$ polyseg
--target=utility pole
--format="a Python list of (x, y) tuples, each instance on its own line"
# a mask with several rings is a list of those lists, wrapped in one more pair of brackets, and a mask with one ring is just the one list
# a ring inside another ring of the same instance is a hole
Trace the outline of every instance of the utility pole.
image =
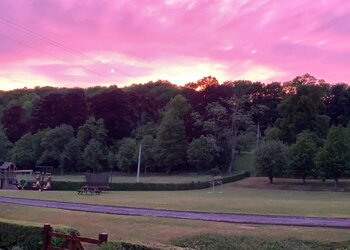
[(140, 170), (141, 158), (142, 144), (140, 141), (139, 148), (138, 160), (137, 175), (136, 182), (139, 183), (140, 181)]

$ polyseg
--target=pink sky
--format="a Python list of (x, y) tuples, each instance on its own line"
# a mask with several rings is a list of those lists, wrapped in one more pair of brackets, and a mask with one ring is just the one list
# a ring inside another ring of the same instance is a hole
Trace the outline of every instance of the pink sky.
[(267, 82), (276, 81), (286, 81), (305, 73), (309, 73), (330, 83), (349, 82), (350, 74), (350, 2), (343, 0), (295, 0), (291, 1), (273, 0), (110, 0), (103, 1), (59, 0), (42, 1), (37, 0), (0, 0), (0, 89), (8, 89), (48, 85), (55, 86), (78, 86), (83, 87), (114, 84), (121, 86), (134, 83), (142, 83), (152, 80), (164, 79), (176, 84), (183, 84), (210, 75), (217, 77), (219, 81), (242, 79)]

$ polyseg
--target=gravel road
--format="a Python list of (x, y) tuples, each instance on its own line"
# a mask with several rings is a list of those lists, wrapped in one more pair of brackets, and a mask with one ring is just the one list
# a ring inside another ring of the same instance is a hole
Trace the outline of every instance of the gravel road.
[(141, 216), (147, 216), (173, 218), (184, 219), (232, 223), (253, 224), (286, 225), (291, 226), (323, 227), (342, 228), (350, 228), (350, 218), (315, 217), (293, 216), (253, 214), (225, 213), (200, 212), (171, 210), (128, 207), (103, 205), (95, 205), (91, 204), (67, 202), (17, 198), (4, 197), (0, 196), (0, 203), (5, 203), (22, 205), (40, 207), (52, 208), (68, 210), (118, 215)]

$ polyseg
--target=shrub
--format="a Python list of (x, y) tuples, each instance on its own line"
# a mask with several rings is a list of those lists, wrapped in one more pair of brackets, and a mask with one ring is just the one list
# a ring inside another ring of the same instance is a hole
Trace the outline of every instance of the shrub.
[[(207, 188), (211, 186), (208, 181), (197, 181), (199, 182), (177, 183), (110, 183), (110, 191), (171, 191), (184, 190), (203, 189)], [(75, 182), (53, 181), (52, 184), (52, 190), (74, 191), (79, 189), (86, 184), (83, 182)], [(223, 177), (223, 183), (227, 183), (237, 181), (249, 176), (249, 172), (242, 172), (231, 176)]]
[(25, 249), (31, 250), (40, 249), (40, 243), (42, 239), (42, 228), (40, 227), (15, 224), (4, 222), (0, 222), (0, 249), (4, 248), (6, 249), (14, 247), (21, 247)]
[(324, 249), (333, 249), (330, 243), (325, 242), (313, 241), (306, 241), (294, 239), (274, 239), (254, 237), (242, 236), (235, 236), (215, 234), (198, 234), (200, 235), (188, 236), (177, 239), (171, 241), (173, 245), (194, 249), (221, 250), (234, 250), (249, 249), (272, 250), (282, 249), (287, 250), (292, 250), (296, 249), (303, 250), (310, 250), (315, 249), (319, 250)]
[[(79, 237), (80, 233), (78, 231), (73, 228), (68, 227), (66, 228), (60, 228), (53, 230), (59, 233), (65, 234), (69, 234), (68, 235), (73, 232), (75, 232)], [(52, 245), (56, 247), (58, 247), (62, 245), (64, 241), (64, 239), (60, 238), (53, 237), (52, 240)]]
[[(0, 221), (0, 249), (4, 248), (5, 249), (21, 248), (27, 250), (36, 250), (41, 248), (42, 236), (42, 231), (43, 233), (42, 227), (25, 225), (3, 222)], [(69, 228), (59, 228), (54, 230), (63, 233), (68, 234), (75, 229)], [(54, 246), (58, 246), (64, 242), (60, 239), (53, 238), (52, 242)]]
[(160, 248), (149, 247), (147, 246), (136, 244), (129, 243), (123, 242), (110, 242), (106, 244), (99, 247), (98, 249), (101, 250), (160, 250)]

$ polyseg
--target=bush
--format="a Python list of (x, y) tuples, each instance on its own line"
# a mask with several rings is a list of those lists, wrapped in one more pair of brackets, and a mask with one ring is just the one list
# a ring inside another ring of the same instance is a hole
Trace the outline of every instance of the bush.
[[(73, 232), (75, 232), (79, 237), (80, 235), (80, 233), (76, 230), (73, 228), (68, 227), (66, 228), (60, 228), (53, 230), (59, 233), (65, 234), (69, 234), (68, 235)], [(56, 247), (58, 247), (62, 245), (64, 241), (65, 240), (61, 238), (57, 238), (56, 237), (52, 238), (52, 245)]]
[[(199, 182), (179, 183), (110, 183), (110, 191), (169, 191), (186, 190), (203, 189), (207, 188), (211, 186), (209, 182), (205, 181), (197, 181)], [(56, 181), (52, 181), (52, 190), (74, 191), (79, 189), (87, 183), (83, 182), (72, 182)], [(223, 183), (227, 183), (237, 181), (249, 176), (249, 172), (242, 172), (231, 176), (223, 177)]]
[[(41, 247), (43, 229), (42, 227), (25, 225), (3, 222), (0, 221), (0, 249), (11, 249), (15, 247), (20, 248), (27, 250), (33, 250), (40, 249)], [(75, 229), (69, 228), (59, 228), (54, 230), (63, 233), (68, 234)], [(52, 242), (54, 246), (58, 246), (64, 242), (59, 239), (54, 238)]]
[(225, 177), (222, 179), (223, 183), (224, 184), (232, 182), (238, 181), (250, 176), (250, 173), (246, 171), (240, 173), (238, 173), (234, 175)]
[(0, 249), (4, 248), (9, 249), (13, 247), (21, 247), (25, 249), (31, 250), (40, 249), (40, 243), (42, 239), (42, 227), (29, 226), (25, 225), (15, 224), (4, 222), (0, 222)]
[(276, 250), (278, 249), (291, 250), (297, 249), (302, 250), (307, 250), (336, 249), (337, 246), (332, 246), (331, 243), (315, 241), (306, 241), (294, 239), (274, 239), (243, 236), (235, 236), (215, 234), (198, 234), (200, 235), (188, 236), (173, 240), (172, 243), (177, 246), (190, 248), (193, 249), (221, 250), (234, 250), (249, 249), (272, 250)]
[(136, 244), (129, 243), (123, 242), (110, 242), (106, 244), (99, 247), (98, 249), (101, 250), (160, 250), (160, 248), (149, 247), (147, 246)]

